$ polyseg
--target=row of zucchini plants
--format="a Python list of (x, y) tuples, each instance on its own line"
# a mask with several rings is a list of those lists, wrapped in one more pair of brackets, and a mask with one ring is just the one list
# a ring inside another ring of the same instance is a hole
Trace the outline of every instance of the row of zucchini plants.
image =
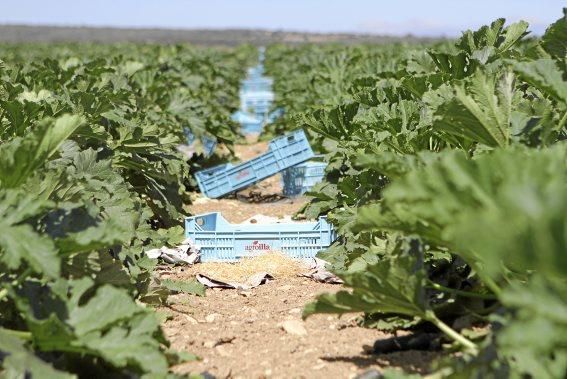
[(0, 372), (10, 377), (135, 377), (147, 374), (156, 377), (167, 377), (172, 364), (195, 357), (170, 350), (152, 306), (166, 303), (170, 291), (180, 291), (202, 295), (205, 289), (198, 283), (181, 283), (158, 279), (153, 272), (155, 263), (144, 255), (145, 250), (183, 239), (182, 218), (187, 189), (192, 185), (188, 172), (205, 160), (198, 147), (190, 158), (178, 151), (176, 147), (184, 142), (187, 128), (196, 136), (207, 136), (230, 148), (237, 135), (237, 126), (229, 117), (238, 108), (238, 88), (248, 63), (254, 59), (254, 49), (245, 46), (235, 49), (207, 49), (187, 46), (66, 44), (56, 45), (24, 45), (0, 45), (0, 230)]
[(526, 21), (506, 25), (502, 18), (475, 31), (464, 31), (459, 39), (423, 45), (397, 44), (374, 46), (273, 46), (266, 51), (266, 71), (275, 78), (276, 106), (286, 107), (287, 116), (271, 127), (274, 132), (299, 127), (307, 128), (318, 150), (326, 154), (329, 162), (325, 180), (308, 193), (312, 198), (302, 212), (310, 217), (327, 214), (341, 236), (331, 248), (321, 254), (349, 288), (334, 294), (326, 294), (306, 306), (303, 314), (364, 312), (363, 324), (389, 331), (410, 330), (417, 334), (435, 329), (447, 354), (429, 370), (436, 377), (513, 377), (562, 378), (567, 370), (567, 253), (567, 44), (567, 18), (566, 14), (549, 27), (542, 37), (531, 37)]

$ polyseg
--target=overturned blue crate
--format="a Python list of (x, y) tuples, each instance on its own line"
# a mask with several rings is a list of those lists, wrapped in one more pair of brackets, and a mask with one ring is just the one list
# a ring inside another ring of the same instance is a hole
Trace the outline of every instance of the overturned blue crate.
[(236, 261), (241, 258), (258, 256), (267, 252), (280, 252), (296, 259), (313, 258), (320, 251), (329, 247), (336, 237), (333, 226), (327, 221), (326, 217), (321, 217), (315, 222), (288, 222), (265, 224), (231, 224), (218, 212), (206, 214), (185, 218), (185, 238), (190, 238), (200, 251), (202, 262)]
[(325, 171), (327, 164), (326, 162), (314, 161), (307, 161), (282, 171), (282, 180), (283, 194), (287, 196), (299, 196), (310, 190), (315, 185), (324, 179)]
[(195, 177), (203, 194), (210, 198), (218, 198), (245, 188), (276, 174), (281, 171), (312, 158), (314, 154), (303, 130), (300, 129), (293, 132), (274, 139), (270, 142), (268, 152), (250, 160), (231, 167), (225, 170), (221, 170), (212, 172), (206, 171), (200, 171), (195, 174)]
[[(217, 174), (221, 172), (223, 172), (233, 167), (234, 166), (230, 163), (226, 163), (218, 165), (205, 169), (201, 170), (197, 173), (195, 174), (196, 178), (198, 174), (199, 177), (206, 177)], [(197, 179), (197, 181), (199, 188), (202, 193), (204, 193), (204, 189), (201, 185), (201, 181)]]

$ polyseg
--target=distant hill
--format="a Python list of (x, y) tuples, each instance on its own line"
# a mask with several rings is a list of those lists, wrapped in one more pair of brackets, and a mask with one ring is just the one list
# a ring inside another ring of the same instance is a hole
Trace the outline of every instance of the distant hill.
[(351, 34), (339, 33), (331, 34), (239, 29), (216, 30), (210, 29), (148, 29), (126, 28), (74, 27), (14, 25), (0, 25), (0, 42), (10, 42), (14, 43), (27, 42), (98, 42), (102, 43), (123, 42), (181, 43), (191, 43), (199, 45), (221, 45), (230, 46), (245, 43), (250, 43), (256, 45), (264, 45), (277, 42), (293, 44), (306, 43), (323, 43), (336, 42), (349, 44), (358, 43), (382, 43), (399, 41), (414, 42), (427, 42), (433, 40), (411, 36), (403, 37), (396, 37), (365, 34)]

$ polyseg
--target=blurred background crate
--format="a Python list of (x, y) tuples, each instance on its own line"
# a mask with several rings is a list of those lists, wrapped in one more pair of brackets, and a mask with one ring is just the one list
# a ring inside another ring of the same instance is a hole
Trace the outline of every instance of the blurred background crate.
[(311, 160), (294, 166), (282, 171), (282, 180), (283, 194), (287, 196), (299, 196), (310, 190), (315, 185), (324, 179), (325, 171), (327, 164), (326, 162)]

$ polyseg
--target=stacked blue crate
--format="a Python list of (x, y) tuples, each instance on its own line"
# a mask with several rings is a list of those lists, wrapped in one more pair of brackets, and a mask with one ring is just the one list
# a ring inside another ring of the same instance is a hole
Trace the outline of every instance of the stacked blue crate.
[(282, 191), (285, 196), (299, 196), (310, 190), (316, 184), (321, 182), (325, 177), (325, 168), (327, 168), (327, 162), (307, 161), (286, 169), (282, 171)]
[(274, 97), (272, 91), (257, 91), (255, 92), (250, 92), (242, 94), (241, 98), (245, 111), (255, 115), (256, 117), (261, 119), (264, 125), (267, 121)]
[[(275, 120), (277, 113), (272, 115), (270, 112), (274, 99), (274, 94), (272, 90), (273, 80), (265, 76), (263, 63), (264, 59), (264, 49), (259, 49), (259, 64), (248, 69), (248, 73), (247, 78), (242, 81), (240, 93), (240, 110), (234, 115), (234, 119), (241, 123), (242, 127), (242, 133), (246, 135), (252, 133), (261, 133), (264, 125)], [(260, 120), (262, 126), (250, 125), (252, 117)], [(242, 115), (244, 114), (251, 116), (247, 118)]]
[(247, 69), (248, 78), (252, 80), (261, 79), (266, 78), (263, 76), (264, 72), (264, 68), (263, 64), (258, 64), (258, 65), (251, 68)]
[[(253, 80), (247, 79), (241, 82), (241, 95), (247, 95), (250, 93), (254, 93), (258, 92), (261, 93), (268, 92), (272, 92), (272, 88), (273, 82), (271, 79)], [(272, 95), (273, 97), (273, 92)]]

